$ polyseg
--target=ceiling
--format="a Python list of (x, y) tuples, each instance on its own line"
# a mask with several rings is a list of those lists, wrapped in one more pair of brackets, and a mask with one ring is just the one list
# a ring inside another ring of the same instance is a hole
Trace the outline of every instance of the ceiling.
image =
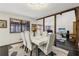
[(0, 11), (3, 12), (11, 13), (25, 16), (35, 19), (36, 19), (46, 16), (56, 13), (66, 10), (72, 8), (79, 6), (79, 4), (77, 3), (48, 3), (47, 6), (48, 7), (42, 8), (39, 7), (39, 9), (35, 9), (35, 7), (29, 7), (28, 4), (30, 3), (0, 3)]

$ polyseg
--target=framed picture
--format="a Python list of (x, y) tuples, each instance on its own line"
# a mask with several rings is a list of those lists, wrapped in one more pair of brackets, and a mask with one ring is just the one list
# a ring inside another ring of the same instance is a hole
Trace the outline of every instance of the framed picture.
[(7, 28), (7, 20), (0, 20), (0, 28)]

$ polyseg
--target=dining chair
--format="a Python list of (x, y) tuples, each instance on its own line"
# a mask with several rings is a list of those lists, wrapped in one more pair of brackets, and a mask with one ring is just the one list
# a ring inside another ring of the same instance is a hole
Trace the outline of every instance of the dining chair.
[(36, 34), (37, 36), (41, 36), (41, 35), (40, 31), (37, 31)]
[(47, 36), (47, 31), (43, 31), (45, 32), (42, 32), (42, 36)]
[(35, 46), (32, 42), (31, 40), (30, 33), (29, 31), (25, 31), (25, 36), (27, 44), (27, 47), (30, 52), (30, 56), (32, 56), (32, 52), (35, 48)]
[[(42, 45), (38, 47), (42, 52), (46, 55), (50, 54), (52, 51), (52, 46), (54, 45), (55, 35), (56, 34), (51, 34), (49, 38), (47, 38), (48, 40), (47, 44)], [(45, 37), (45, 39), (46, 39), (46, 38)]]
[(26, 52), (27, 52), (28, 48), (27, 50), (27, 44), (24, 31), (22, 32), (21, 33), (21, 38), (23, 42), (23, 46)]

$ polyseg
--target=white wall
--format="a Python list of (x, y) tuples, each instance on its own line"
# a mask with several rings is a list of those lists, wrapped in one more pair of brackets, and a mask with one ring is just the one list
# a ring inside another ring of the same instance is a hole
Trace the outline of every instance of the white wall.
[(70, 12), (63, 13), (62, 15), (58, 14), (60, 15), (57, 15), (57, 31), (58, 33), (58, 28), (66, 28), (66, 30), (69, 30), (71, 34), (72, 32), (73, 34), (73, 21), (76, 21), (75, 16), (75, 12), (74, 11), (70, 11)]
[[(5, 13), (1, 13), (0, 11), (0, 20), (7, 20), (7, 28), (0, 28), (0, 44), (5, 41), (6, 42), (12, 40), (10, 41), (14, 40), (12, 41), (20, 39), (21, 35), (20, 37), (20, 33), (10, 33), (10, 19), (8, 18), (13, 18), (25, 20), (30, 20), (32, 24), (33, 22), (35, 21), (31, 19), (23, 16), (11, 14)], [(4, 44), (5, 44), (5, 43), (4, 42)]]

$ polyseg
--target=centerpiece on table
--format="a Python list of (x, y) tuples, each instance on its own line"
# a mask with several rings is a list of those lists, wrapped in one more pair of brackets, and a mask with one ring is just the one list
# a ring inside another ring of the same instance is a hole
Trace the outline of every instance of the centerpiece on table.
[(33, 35), (34, 37), (37, 30), (37, 25), (36, 24), (32, 24), (32, 29)]

